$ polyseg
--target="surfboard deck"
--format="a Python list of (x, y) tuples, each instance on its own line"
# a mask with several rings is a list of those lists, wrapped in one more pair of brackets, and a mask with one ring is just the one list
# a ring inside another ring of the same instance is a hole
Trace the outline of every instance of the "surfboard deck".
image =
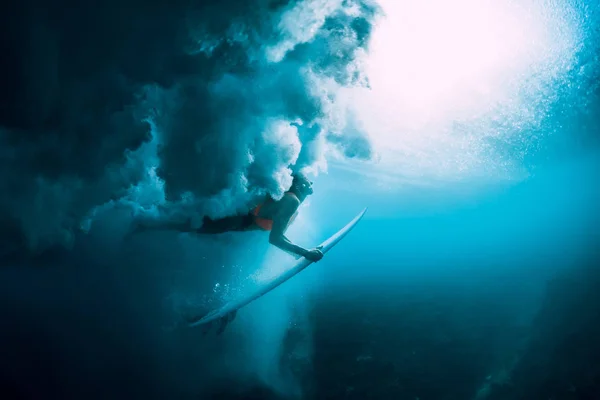
[[(297, 261), (295, 265), (269, 281), (263, 284), (250, 293), (238, 299), (229, 302), (205, 315), (201, 318), (188, 322), (188, 327), (194, 327), (202, 325), (206, 325), (221, 319), (221, 331), (224, 329), (225, 325), (233, 320), (238, 310), (276, 288), (312, 264), (313, 262), (303, 257)], [(345, 226), (318, 246), (325, 255), (328, 252), (348, 234), (358, 223), (362, 218), (368, 209), (365, 208)]]

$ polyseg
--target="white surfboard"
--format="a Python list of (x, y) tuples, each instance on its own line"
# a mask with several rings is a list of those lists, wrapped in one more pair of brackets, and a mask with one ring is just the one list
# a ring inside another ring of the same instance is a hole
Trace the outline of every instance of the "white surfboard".
[[(228, 302), (221, 307), (210, 312), (199, 319), (187, 322), (189, 327), (194, 327), (208, 324), (217, 320), (222, 320), (223, 327), (235, 317), (236, 311), (274, 289), (294, 276), (313, 263), (304, 257), (297, 261), (295, 265), (278, 276), (263, 284), (254, 291), (239, 299)], [(367, 210), (366, 207), (352, 220), (345, 226), (318, 246), (324, 254), (330, 250), (346, 236), (362, 218)]]

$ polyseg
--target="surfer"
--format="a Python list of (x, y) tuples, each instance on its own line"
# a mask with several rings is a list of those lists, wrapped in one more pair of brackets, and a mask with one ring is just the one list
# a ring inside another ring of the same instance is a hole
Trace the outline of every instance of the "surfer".
[(173, 230), (181, 232), (189, 232), (201, 234), (218, 234), (227, 232), (261, 230), (269, 232), (269, 242), (280, 249), (293, 255), (297, 258), (304, 257), (313, 262), (319, 261), (324, 255), (319, 248), (306, 249), (290, 241), (284, 234), (297, 216), (299, 207), (306, 198), (313, 193), (312, 183), (303, 173), (294, 173), (290, 189), (286, 192), (280, 200), (274, 200), (271, 196), (267, 196), (265, 200), (254, 208), (247, 214), (231, 216), (219, 219), (204, 218), (202, 226), (196, 229), (192, 228), (191, 219), (183, 222), (154, 220), (140, 220), (134, 221), (133, 233), (150, 230)]

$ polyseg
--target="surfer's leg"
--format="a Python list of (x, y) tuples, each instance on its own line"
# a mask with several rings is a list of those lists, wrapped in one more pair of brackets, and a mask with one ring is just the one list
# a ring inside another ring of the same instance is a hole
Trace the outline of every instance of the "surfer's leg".
[(138, 233), (148, 231), (166, 231), (189, 232), (191, 229), (191, 225), (189, 220), (185, 221), (167, 220), (163, 220), (155, 218), (137, 218), (133, 223), (132, 233)]
[(243, 231), (248, 229), (251, 224), (253, 224), (253, 219), (245, 215), (238, 215), (214, 220), (207, 217), (204, 218), (202, 226), (195, 232), (202, 234), (216, 234), (234, 231)]
[(138, 233), (146, 231), (165, 231), (188, 232), (193, 232), (201, 234), (216, 234), (234, 231), (242, 231), (250, 229), (253, 224), (253, 220), (252, 216), (244, 215), (239, 216), (232, 216), (213, 220), (205, 216), (201, 228), (192, 228), (191, 219), (183, 220), (169, 220), (153, 218), (138, 218), (134, 220), (131, 233)]

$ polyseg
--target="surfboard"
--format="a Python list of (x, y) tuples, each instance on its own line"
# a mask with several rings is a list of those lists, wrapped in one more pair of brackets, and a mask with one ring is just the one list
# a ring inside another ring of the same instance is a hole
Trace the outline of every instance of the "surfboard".
[[(303, 257), (296, 262), (296, 264), (271, 280), (266, 282), (250, 293), (238, 299), (229, 302), (205, 315), (201, 318), (188, 322), (189, 327), (194, 327), (209, 324), (220, 319), (222, 323), (222, 328), (235, 317), (235, 313), (241, 308), (271, 291), (302, 271), (314, 262)], [(345, 226), (338, 231), (317, 247), (325, 254), (328, 252), (348, 234), (358, 223), (362, 218), (368, 209), (365, 208)]]

